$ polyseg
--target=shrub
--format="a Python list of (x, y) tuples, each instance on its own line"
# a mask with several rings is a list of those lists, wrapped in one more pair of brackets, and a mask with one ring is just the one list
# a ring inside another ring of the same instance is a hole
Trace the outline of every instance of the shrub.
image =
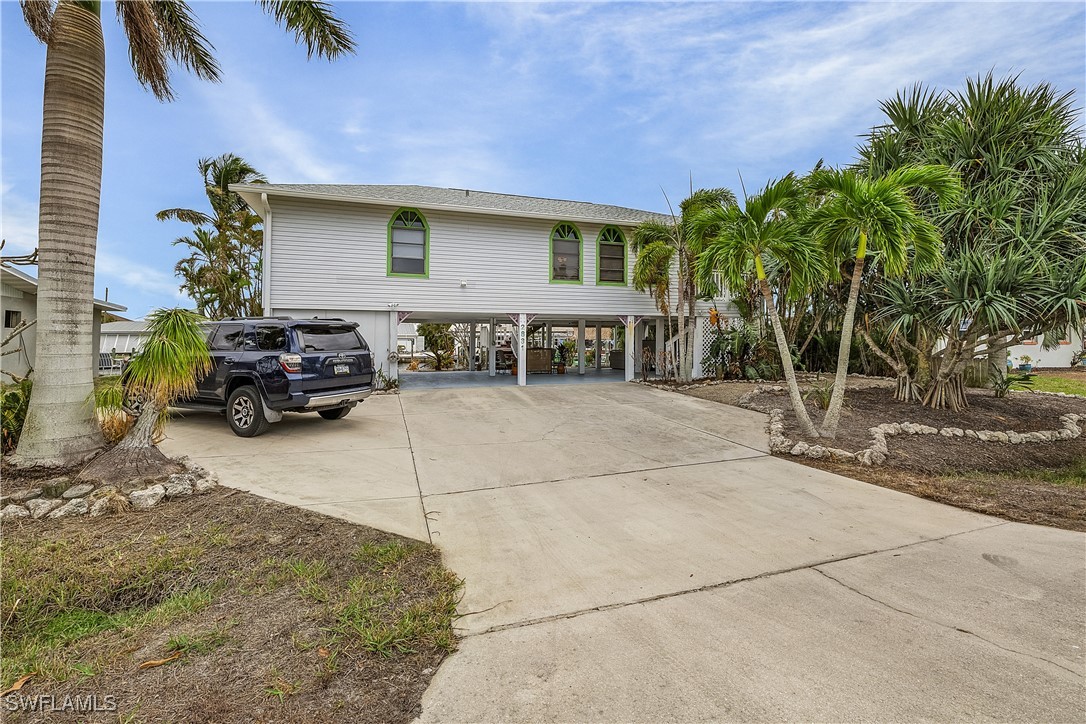
[(0, 430), (0, 441), (3, 453), (7, 454), (14, 451), (17, 446), (29, 405), (32, 383), (31, 379), (24, 379), (16, 383), (0, 385), (0, 416), (2, 416), (2, 430)]

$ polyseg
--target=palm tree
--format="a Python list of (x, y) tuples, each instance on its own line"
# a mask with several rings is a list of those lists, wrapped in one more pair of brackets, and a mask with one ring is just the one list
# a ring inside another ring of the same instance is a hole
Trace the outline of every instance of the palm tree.
[[(24, 17), (33, 34), (47, 46), (45, 77), (39, 219), (39, 269), (36, 380), (26, 423), (13, 462), (23, 465), (66, 466), (87, 459), (103, 445), (90, 400), (93, 390), (92, 294), (101, 184), (104, 117), (105, 56), (100, 0), (21, 0)], [(138, 80), (160, 100), (172, 100), (170, 60), (204, 80), (217, 81), (220, 69), (185, 0), (128, 0), (116, 3), (116, 12), (128, 39), (132, 66)], [(348, 29), (322, 0), (261, 1), (260, 6), (305, 45), (309, 54), (334, 59), (355, 49)]]
[(209, 318), (232, 316), (260, 315), (262, 309), (260, 270), (263, 238), (260, 219), (236, 193), (229, 190), (230, 183), (266, 184), (266, 177), (241, 158), (232, 154), (225, 154), (216, 158), (199, 159), (198, 166), (212, 211), (211, 215), (194, 209), (174, 208), (161, 211), (155, 216), (161, 221), (176, 220), (195, 225), (194, 237), (184, 236), (175, 240), (173, 245), (186, 245), (191, 254), (177, 263), (175, 273), (183, 279), (181, 287), (197, 304), (197, 312)]
[(139, 351), (129, 362), (124, 373), (125, 396), (143, 400), (136, 422), (127, 434), (115, 447), (98, 457), (79, 474), (82, 479), (108, 479), (116, 483), (143, 477), (152, 477), (182, 470), (180, 466), (163, 455), (154, 444), (155, 433), (161, 428), (163, 414), (171, 403), (180, 398), (195, 396), (197, 381), (214, 367), (206, 344), (206, 332), (199, 326), (202, 318), (187, 309), (158, 309), (148, 316), (147, 337)]
[(672, 211), (670, 223), (659, 221), (646, 221), (636, 226), (632, 239), (634, 248), (638, 253), (634, 267), (633, 286), (640, 291), (650, 290), (661, 309), (666, 308), (670, 331), (672, 275), (674, 269), (676, 299), (675, 312), (677, 317), (680, 342), (678, 378), (685, 381), (690, 380), (692, 368), (695, 308), (698, 292), (695, 270), (696, 260), (703, 243), (691, 230), (692, 221), (701, 211), (736, 205), (735, 195), (727, 188), (697, 189), (680, 203), (679, 216)]
[(770, 283), (770, 269), (776, 270), (778, 279), (787, 278), (787, 288), (781, 291), (796, 300), (802, 297), (827, 274), (820, 247), (808, 235), (801, 233), (797, 218), (802, 204), (803, 192), (794, 175), (790, 174), (777, 181), (769, 183), (761, 193), (747, 198), (743, 210), (733, 206), (704, 210), (693, 221), (693, 228), (706, 243), (697, 265), (698, 278), (705, 285), (710, 284), (713, 275), (719, 272), (732, 290), (746, 288), (753, 273), (768, 310), (793, 408), (804, 432), (811, 437), (819, 437), (807, 410), (796, 380), (791, 350), (782, 325), (774, 292)]
[(835, 262), (835, 274), (851, 258), (852, 264), (849, 293), (841, 328), (841, 335), (833, 391), (820, 432), (823, 437), (835, 438), (843, 404), (853, 335), (854, 319), (869, 247), (877, 259), (880, 272), (887, 277), (901, 277), (911, 267), (918, 272), (936, 267), (941, 259), (941, 239), (939, 229), (921, 214), (910, 193), (929, 193), (941, 207), (955, 201), (961, 194), (961, 184), (954, 171), (943, 165), (905, 166), (878, 178), (867, 177), (855, 170), (818, 169), (808, 177), (807, 183), (812, 192), (824, 196), (823, 202), (811, 214), (808, 221), (814, 237), (821, 242), (828, 258)]

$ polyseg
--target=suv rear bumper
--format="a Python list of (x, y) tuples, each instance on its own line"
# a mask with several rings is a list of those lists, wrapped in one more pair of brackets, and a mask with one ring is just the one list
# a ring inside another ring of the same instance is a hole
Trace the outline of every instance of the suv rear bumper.
[(323, 394), (314, 394), (296, 393), (291, 395), (290, 401), (282, 405), (281, 410), (302, 409), (311, 410), (357, 404), (372, 394), (372, 384)]

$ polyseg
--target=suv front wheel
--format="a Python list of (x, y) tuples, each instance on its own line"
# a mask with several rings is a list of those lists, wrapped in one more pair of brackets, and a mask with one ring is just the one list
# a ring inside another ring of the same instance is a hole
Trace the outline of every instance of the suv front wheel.
[(229, 424), (235, 434), (242, 437), (254, 437), (264, 433), (270, 425), (264, 414), (262, 402), (258, 391), (253, 386), (241, 386), (233, 391), (228, 400), (226, 412)]

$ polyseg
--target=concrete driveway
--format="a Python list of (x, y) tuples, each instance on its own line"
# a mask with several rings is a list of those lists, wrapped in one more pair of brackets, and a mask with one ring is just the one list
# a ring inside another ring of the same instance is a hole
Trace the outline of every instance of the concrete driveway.
[(567, 387), (429, 390), (370, 398), (341, 422), (291, 415), (260, 439), (236, 439), (220, 416), (194, 413), (171, 424), (167, 453), (189, 455), (237, 488), (438, 544), (449, 566), (466, 579), (460, 649), (441, 667), (424, 699), (423, 721), (961, 720), (1082, 721), (1086, 710), (1086, 536), (973, 514), (768, 456), (761, 414), (634, 385), (602, 384)]

